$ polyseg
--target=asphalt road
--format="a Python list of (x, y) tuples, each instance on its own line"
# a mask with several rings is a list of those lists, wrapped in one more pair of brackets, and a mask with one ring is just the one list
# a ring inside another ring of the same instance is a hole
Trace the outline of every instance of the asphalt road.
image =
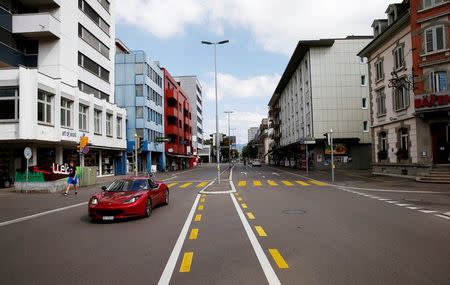
[[(91, 223), (87, 216), (87, 205), (83, 204), (98, 187), (83, 188), (77, 196), (64, 197), (59, 194), (40, 194), (0, 193), (0, 284), (159, 284), (280, 284), (450, 284), (450, 220), (443, 214), (450, 210), (450, 197), (445, 193), (379, 192), (354, 188), (338, 187), (281, 170), (267, 167), (253, 168), (237, 164), (232, 171), (232, 183), (228, 182), (229, 172), (224, 171), (220, 185), (213, 181), (216, 176), (216, 167), (207, 165), (185, 172), (160, 176), (170, 187), (170, 205), (156, 208), (150, 218), (108, 223)], [(24, 220), (14, 220), (55, 209), (62, 209), (42, 216), (32, 216)], [(206, 194), (198, 194), (204, 187)]]

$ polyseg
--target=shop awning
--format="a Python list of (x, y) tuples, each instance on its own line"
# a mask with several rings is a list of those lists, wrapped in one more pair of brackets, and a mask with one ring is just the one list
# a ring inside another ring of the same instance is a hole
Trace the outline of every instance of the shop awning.
[(190, 158), (188, 159), (192, 158), (194, 158), (197, 156), (192, 156), (184, 155), (174, 154), (166, 153), (166, 156), (174, 157), (183, 158)]

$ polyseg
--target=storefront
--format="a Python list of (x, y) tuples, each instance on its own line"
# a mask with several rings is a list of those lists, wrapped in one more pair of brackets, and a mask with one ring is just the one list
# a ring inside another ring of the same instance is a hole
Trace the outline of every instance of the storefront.
[(84, 162), (84, 166), (89, 167), (95, 167), (97, 170), (97, 176), (101, 177), (102, 176), (111, 176), (115, 174), (115, 160), (122, 155), (121, 154), (120, 151), (112, 150), (107, 150), (93, 149), (83, 156)]

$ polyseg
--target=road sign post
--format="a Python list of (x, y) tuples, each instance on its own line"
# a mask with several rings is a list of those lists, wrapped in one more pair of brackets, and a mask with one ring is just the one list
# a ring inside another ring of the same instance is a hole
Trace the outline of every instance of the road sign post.
[(26, 159), (26, 181), (28, 181), (29, 173), (29, 160), (32, 156), (32, 151), (30, 147), (26, 147), (24, 150), (24, 155)]
[(330, 144), (331, 152), (331, 166), (332, 182), (334, 182), (334, 171), (335, 167), (334, 160), (334, 154), (333, 137), (333, 131), (331, 128), (329, 135)]

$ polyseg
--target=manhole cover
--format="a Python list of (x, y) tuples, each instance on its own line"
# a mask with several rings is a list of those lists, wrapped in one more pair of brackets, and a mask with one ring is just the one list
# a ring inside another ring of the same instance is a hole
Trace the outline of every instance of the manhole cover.
[(282, 213), (287, 214), (302, 214), (306, 213), (306, 211), (297, 209), (292, 209), (288, 210), (283, 210)]

